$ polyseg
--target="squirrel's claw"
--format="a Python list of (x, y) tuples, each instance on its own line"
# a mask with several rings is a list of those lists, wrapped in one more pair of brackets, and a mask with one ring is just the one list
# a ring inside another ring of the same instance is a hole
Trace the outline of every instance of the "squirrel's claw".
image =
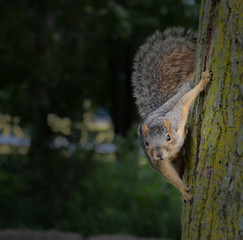
[(190, 190), (191, 189), (187, 186), (183, 186), (180, 190), (180, 191), (182, 194), (182, 201), (183, 199), (185, 203), (186, 202), (192, 199), (192, 198), (188, 193)]
[(206, 85), (210, 80), (212, 73), (210, 71), (206, 71), (202, 73), (202, 77), (203, 83), (204, 81)]

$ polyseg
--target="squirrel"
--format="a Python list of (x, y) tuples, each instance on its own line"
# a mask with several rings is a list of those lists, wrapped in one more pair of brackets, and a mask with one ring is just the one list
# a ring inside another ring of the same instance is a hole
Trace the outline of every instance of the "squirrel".
[(210, 80), (211, 72), (207, 71), (203, 72), (200, 82), (193, 88), (194, 78), (194, 68), (196, 56), (196, 37), (194, 32), (190, 30), (187, 31), (180, 27), (173, 27), (166, 30), (162, 33), (157, 31), (151, 36), (146, 41), (140, 48), (134, 59), (132, 78), (133, 93), (140, 116), (143, 120), (139, 128), (138, 134), (145, 152), (152, 165), (166, 180), (177, 188), (182, 193), (182, 198), (185, 202), (192, 199), (189, 193), (190, 189), (182, 180), (182, 176), (183, 166), (183, 161), (180, 157), (183, 144), (186, 136), (185, 131), (185, 127), (190, 109), (199, 93), (202, 91)]

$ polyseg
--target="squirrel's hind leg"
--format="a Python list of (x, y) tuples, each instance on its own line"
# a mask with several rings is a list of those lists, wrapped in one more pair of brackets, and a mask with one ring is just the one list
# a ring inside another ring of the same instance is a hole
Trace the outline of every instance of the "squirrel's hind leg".
[(202, 77), (199, 83), (195, 87), (182, 97), (181, 101), (180, 102), (183, 116), (182, 121), (182, 123), (178, 130), (178, 134), (181, 135), (184, 131), (185, 126), (189, 112), (190, 109), (194, 101), (201, 91), (203, 91), (206, 85), (210, 80), (210, 77), (211, 75), (209, 71), (206, 71), (202, 73)]
[(187, 113), (192, 105), (195, 99), (199, 94), (202, 90), (203, 91), (206, 85), (210, 80), (210, 77), (211, 75), (209, 71), (206, 71), (202, 73), (202, 77), (200, 81), (196, 87), (195, 87), (186, 94), (184, 95), (182, 99), (183, 107), (184, 112)]

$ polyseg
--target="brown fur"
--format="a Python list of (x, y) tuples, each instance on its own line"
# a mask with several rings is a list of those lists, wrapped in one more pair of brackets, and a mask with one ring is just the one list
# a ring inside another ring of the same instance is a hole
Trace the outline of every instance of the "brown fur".
[[(186, 201), (192, 198), (188, 193), (189, 189), (181, 179), (182, 173), (181, 167), (183, 165), (183, 161), (179, 154), (185, 138), (185, 125), (188, 117), (189, 111), (197, 95), (202, 91), (210, 76), (208, 72), (203, 73), (201, 82), (192, 90), (192, 84), (194, 76), (194, 72), (196, 45), (196, 40), (192, 31), (186, 31), (181, 28), (170, 28), (163, 33), (157, 32), (151, 36), (140, 49), (135, 58), (134, 70), (132, 78), (132, 82), (134, 89), (134, 94), (140, 115), (144, 120), (139, 130), (141, 143), (152, 165), (165, 179), (176, 187), (182, 194), (182, 198)], [(179, 160), (174, 159), (179, 157)]]
[(176, 94), (179, 88), (188, 81), (188, 76), (194, 72), (196, 45), (195, 34), (191, 31), (186, 31), (182, 28), (177, 27), (168, 29), (163, 33), (157, 32), (147, 39), (144, 45), (140, 47), (139, 51), (136, 56), (133, 68), (134, 70), (132, 77), (132, 83), (137, 106), (141, 117), (145, 117), (150, 112), (161, 106), (169, 99)]

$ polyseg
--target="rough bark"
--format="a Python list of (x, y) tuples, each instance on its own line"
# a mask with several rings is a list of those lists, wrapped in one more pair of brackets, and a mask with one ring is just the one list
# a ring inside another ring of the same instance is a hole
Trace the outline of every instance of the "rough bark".
[(243, 166), (242, 156), (243, 148), (243, 128), (242, 124), (243, 114), (243, 81), (243, 0), (203, 0), (201, 4), (196, 67), (196, 82), (199, 81), (201, 72), (205, 70), (212, 70), (213, 74), (212, 81), (207, 87), (206, 91), (200, 95), (192, 111), (188, 125), (189, 129), (185, 149), (186, 149), (185, 180), (192, 189), (191, 193), (193, 197), (192, 203), (183, 203), (182, 222), (182, 239), (187, 240), (202, 239), (225, 240), (238, 240), (243, 239), (243, 224), (242, 220), (243, 214), (243, 174), (242, 170)]

